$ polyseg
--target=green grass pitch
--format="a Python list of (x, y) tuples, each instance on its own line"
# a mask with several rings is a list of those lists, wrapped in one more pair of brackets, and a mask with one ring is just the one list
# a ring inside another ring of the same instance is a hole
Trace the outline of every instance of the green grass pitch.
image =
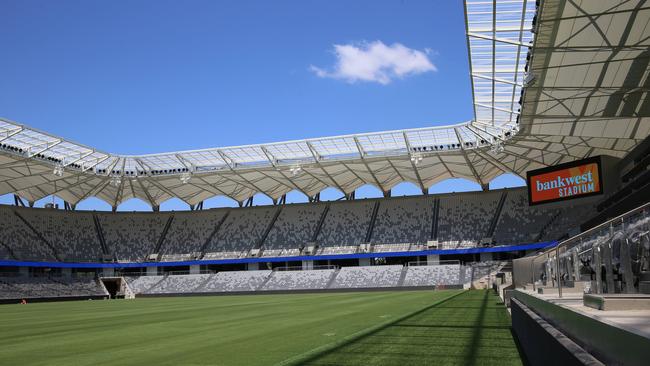
[(0, 306), (0, 365), (321, 365), (521, 365), (521, 360), (510, 330), (510, 320), (504, 307), (491, 291), (402, 291), (273, 295), (155, 298), (114, 301), (84, 301)]

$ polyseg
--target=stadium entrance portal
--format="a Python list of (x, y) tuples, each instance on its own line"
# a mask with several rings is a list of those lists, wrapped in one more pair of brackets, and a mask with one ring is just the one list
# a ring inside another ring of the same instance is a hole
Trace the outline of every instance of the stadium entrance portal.
[(118, 277), (113, 277), (109, 278), (101, 278), (102, 282), (109, 293), (111, 299), (124, 298), (124, 291), (122, 291), (123, 286), (122, 285), (122, 279)]

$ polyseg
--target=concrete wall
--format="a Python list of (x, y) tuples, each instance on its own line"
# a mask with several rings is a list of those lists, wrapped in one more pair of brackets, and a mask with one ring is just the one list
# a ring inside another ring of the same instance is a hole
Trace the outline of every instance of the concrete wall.
[(517, 337), (518, 343), (525, 356), (527, 363), (532, 366), (561, 365), (604, 365), (588, 353), (583, 349), (545, 321), (519, 301), (512, 298), (511, 303), (513, 331)]
[[(527, 319), (521, 314), (515, 316), (515, 306), (518, 301), (520, 309), (525, 307), (591, 354), (608, 365), (647, 365), (650, 353), (650, 339), (646, 338), (592, 317), (576, 312), (565, 306), (561, 306), (514, 289), (511, 301), (513, 329), (517, 335), (523, 347), (532, 347), (537, 342), (544, 342), (543, 338), (536, 338), (532, 335), (531, 325), (526, 325)], [(562, 363), (545, 363), (549, 364), (564, 364)]]

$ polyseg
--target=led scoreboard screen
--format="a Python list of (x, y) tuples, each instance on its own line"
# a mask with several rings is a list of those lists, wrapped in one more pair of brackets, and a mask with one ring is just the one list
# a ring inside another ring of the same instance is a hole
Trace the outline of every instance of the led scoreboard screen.
[(601, 194), (603, 188), (600, 156), (544, 168), (527, 172), (527, 180), (529, 200), (529, 204), (533, 205), (589, 196), (594, 195)]

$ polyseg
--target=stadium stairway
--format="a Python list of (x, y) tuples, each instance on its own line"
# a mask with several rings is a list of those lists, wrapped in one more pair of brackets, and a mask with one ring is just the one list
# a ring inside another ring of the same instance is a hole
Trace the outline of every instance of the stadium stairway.
[(218, 232), (223, 224), (226, 220), (232, 211), (228, 210), (219, 221), (218, 223), (202, 245), (199, 251), (200, 251), (201, 255), (200, 256), (201, 260), (205, 255), (206, 253), (206, 249), (215, 236)]
[(17, 211), (13, 211), (13, 212), (17, 218), (18, 217), (36, 236), (38, 238), (49, 248), (54, 257), (58, 261), (62, 261), (62, 260), (57, 251), (55, 247), (27, 220), (18, 212)]
[(204, 281), (198, 286), (194, 289), (194, 292), (203, 292), (203, 290), (206, 286), (213, 278), (215, 275), (216, 277), (216, 273), (214, 273), (207, 276), (206, 277), (205, 281)]
[[(160, 255), (163, 244), (165, 242), (165, 238), (174, 219), (174, 214), (171, 214), (166, 222), (166, 223), (161, 234), (157, 241), (156, 246), (152, 253), (149, 254), (155, 254)], [(147, 260), (147, 258), (144, 259)]]
[(273, 276), (275, 272), (276, 271), (271, 271), (271, 272), (258, 287), (255, 288), (255, 291), (261, 291), (271, 279)]
[(400, 277), (397, 284), (397, 287), (403, 287), (404, 283), (408, 270), (408, 266), (404, 266), (401, 271)]
[(318, 223), (311, 238), (311, 242), (316, 243), (318, 239), (318, 237), (320, 233), (324, 222), (330, 209), (330, 203), (327, 203), (318, 221)]
[(364, 243), (371, 243), (373, 233), (376, 220), (379, 209), (380, 203), (380, 201), (376, 201), (374, 205), (370, 222), (368, 227), (367, 230)]
[(500, 197), (498, 205), (487, 232), (485, 236), (489, 238), (493, 237), (495, 231), (498, 223), (499, 222), (504, 205), (507, 198), (507, 191), (504, 190)]
[(432, 220), (431, 225), (430, 240), (437, 240), (438, 236), (438, 225), (440, 206), (440, 198), (436, 197), (433, 202), (432, 209)]
[(111, 254), (108, 249), (101, 224), (99, 220), (99, 219), (95, 213), (94, 212), (92, 216), (94, 225), (99, 242), (101, 246), (102, 253), (105, 255), (109, 255)]
[(169, 275), (168, 274), (163, 276), (162, 277), (158, 282), (157, 282), (142, 292), (143, 293), (148, 293), (160, 285), (166, 280)]
[(275, 224), (282, 211), (282, 207), (283, 206), (279, 205), (273, 215), (270, 221), (262, 234), (262, 235), (259, 240), (251, 249), (256, 249), (262, 251), (264, 250), (264, 244), (268, 236)]
[(340, 271), (340, 267), (338, 268), (336, 268), (336, 269), (333, 273), (326, 286), (325, 285), (325, 289), (329, 289), (335, 281)]

